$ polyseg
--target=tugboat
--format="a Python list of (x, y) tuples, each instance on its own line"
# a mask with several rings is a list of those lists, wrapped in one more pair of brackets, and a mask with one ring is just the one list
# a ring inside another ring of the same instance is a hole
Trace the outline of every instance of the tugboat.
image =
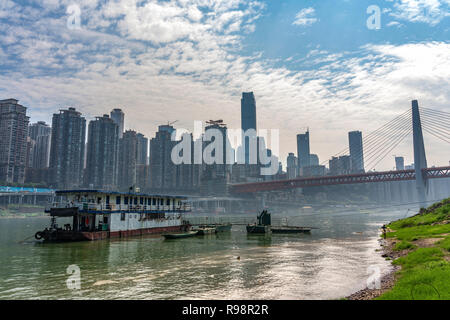
[[(183, 219), (183, 214), (191, 211), (186, 197), (163, 195), (153, 195), (136, 192), (123, 193), (97, 190), (65, 190), (56, 192), (56, 197), (63, 200), (57, 203), (53, 203), (52, 207), (46, 211), (51, 217), (50, 227), (36, 233), (35, 238), (39, 240), (50, 241), (71, 241), (94, 240), (150, 234), (173, 233), (180, 233), (188, 231), (190, 227), (189, 223)], [(57, 218), (71, 219), (71, 223), (64, 224), (64, 228), (57, 226)]]
[(252, 225), (246, 225), (247, 233), (256, 234), (266, 234), (271, 232), (271, 215), (267, 210), (263, 210), (257, 217), (257, 223)]

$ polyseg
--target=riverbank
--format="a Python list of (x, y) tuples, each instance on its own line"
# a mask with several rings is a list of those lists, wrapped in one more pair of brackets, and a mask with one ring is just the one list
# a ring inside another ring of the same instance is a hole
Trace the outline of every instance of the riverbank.
[(392, 261), (394, 269), (381, 279), (381, 288), (373, 290), (367, 288), (346, 297), (350, 300), (369, 300), (373, 299), (388, 300), (441, 299), (445, 300), (450, 299), (450, 252), (450, 197), (423, 210), (414, 216), (392, 222), (387, 227), (386, 240), (381, 240), (383, 257)]

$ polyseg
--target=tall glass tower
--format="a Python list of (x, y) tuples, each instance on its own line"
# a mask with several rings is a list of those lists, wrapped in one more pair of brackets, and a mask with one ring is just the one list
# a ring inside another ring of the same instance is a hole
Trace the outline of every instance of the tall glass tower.
[(363, 148), (362, 135), (361, 131), (353, 131), (348, 133), (349, 140), (349, 144), (351, 163), (351, 171), (355, 173), (362, 172), (364, 172), (364, 165)]
[(255, 98), (253, 92), (243, 92), (241, 102), (241, 127), (244, 133), (248, 130), (251, 129), (255, 130), (254, 134), (247, 136), (243, 135), (243, 140), (242, 142), (245, 147), (245, 164), (250, 164), (250, 148), (249, 150), (250, 143), (250, 139), (256, 139), (256, 128), (257, 130), (256, 121), (256, 103)]
[(310, 166), (311, 155), (310, 152), (309, 129), (306, 133), (297, 135), (297, 146), (298, 160), (299, 174), (300, 172), (300, 168)]

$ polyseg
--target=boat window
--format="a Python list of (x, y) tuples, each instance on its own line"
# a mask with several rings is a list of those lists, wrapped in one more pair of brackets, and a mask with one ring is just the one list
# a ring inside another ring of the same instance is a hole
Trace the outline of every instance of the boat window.
[(140, 204), (143, 205), (144, 203), (144, 198), (142, 197), (140, 197)]
[(166, 205), (170, 205), (170, 199), (167, 199), (166, 201)]
[(121, 197), (120, 196), (116, 196), (116, 204), (119, 205), (121, 204)]
[(124, 199), (124, 204), (127, 205), (128, 205), (128, 197), (125, 196)]
[(105, 216), (103, 218), (103, 223), (106, 224), (108, 223), (108, 218), (109, 217)]
[(137, 196), (135, 199), (134, 197), (134, 204), (137, 205), (138, 200)]
[(152, 203), (155, 207), (156, 203), (156, 198), (152, 198)]
[(121, 214), (121, 221), (125, 221), (125, 214), (123, 211)]

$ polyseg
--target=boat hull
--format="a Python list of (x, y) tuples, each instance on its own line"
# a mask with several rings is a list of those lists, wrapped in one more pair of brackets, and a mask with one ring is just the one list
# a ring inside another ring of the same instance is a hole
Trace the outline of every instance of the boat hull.
[(161, 234), (171, 232), (180, 232), (184, 230), (186, 226), (179, 225), (181, 226), (172, 226), (155, 228), (151, 228), (131, 230), (116, 231), (112, 232), (108, 231), (94, 231), (90, 232), (72, 231), (63, 230), (43, 231), (41, 233), (44, 242), (65, 242), (88, 241), (92, 241), (116, 238), (125, 238), (129, 237), (146, 235), (157, 234)]
[(270, 226), (258, 225), (249, 225), (245, 228), (247, 229), (247, 233), (254, 234), (263, 234), (270, 233), (271, 231)]
[(198, 233), (199, 232), (192, 231), (190, 232), (181, 233), (163, 234), (163, 236), (167, 239), (178, 239), (192, 237), (197, 235)]
[(272, 227), (271, 229), (272, 233), (283, 234), (287, 234), (306, 233), (310, 233), (311, 229), (310, 228), (296, 227)]

